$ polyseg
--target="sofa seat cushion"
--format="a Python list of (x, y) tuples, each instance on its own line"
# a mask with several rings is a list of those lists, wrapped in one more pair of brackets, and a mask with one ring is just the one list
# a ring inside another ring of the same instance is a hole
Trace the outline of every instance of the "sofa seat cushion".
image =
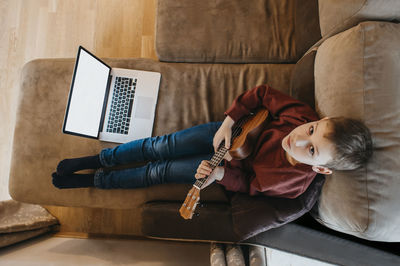
[(331, 176), (327, 176), (322, 192), (319, 204), (319, 221), (330, 228), (367, 239), (381, 241), (400, 241), (400, 195), (399, 191), (400, 185), (400, 164), (398, 159), (400, 155), (399, 147), (400, 143), (400, 55), (399, 51), (400, 43), (400, 24), (385, 22), (364, 22), (355, 27), (329, 38), (318, 49), (315, 61), (315, 89), (316, 109), (321, 117), (330, 116), (346, 116), (362, 120), (370, 129), (373, 136), (374, 152), (372, 159), (364, 168), (352, 171), (335, 171)]
[[(114, 146), (115, 144), (64, 134), (62, 128), (74, 65), (74, 59), (47, 59), (33, 61), (26, 64), (22, 74), (20, 98), (15, 129), (10, 176), (10, 194), (17, 201), (47, 205), (108, 208), (115, 209), (130, 209), (152, 200), (184, 200), (191, 185), (159, 185), (147, 189), (123, 190), (79, 189), (58, 189), (53, 186), (51, 175), (60, 159), (97, 154), (102, 148)], [(294, 65), (289, 64), (279, 65), (248, 64), (244, 65), (186, 64), (162, 63), (147, 59), (111, 59), (106, 61), (110, 66), (155, 71), (162, 74), (153, 135), (162, 135), (202, 123), (224, 119), (224, 112), (230, 105), (234, 98), (245, 90), (260, 84), (267, 83), (288, 93), (291, 73)], [(202, 201), (226, 202), (227, 199), (222, 188), (214, 184), (202, 194)]]
[(156, 50), (158, 57), (161, 61), (178, 62), (192, 62), (261, 63), (296, 62), (320, 37), (317, 0), (230, 0), (204, 0), (200, 1), (194, 0), (163, 0), (158, 2), (156, 33)]

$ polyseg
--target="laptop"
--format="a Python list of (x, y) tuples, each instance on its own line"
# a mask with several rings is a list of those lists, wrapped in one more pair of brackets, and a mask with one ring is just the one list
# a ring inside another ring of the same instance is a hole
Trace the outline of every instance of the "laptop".
[(80, 45), (78, 52), (71, 84), (69, 96), (64, 119), (63, 129), (63, 133), (68, 134), (97, 139), (104, 141), (119, 143), (123, 143), (151, 136), (153, 127), (161, 74), (157, 72), (143, 71), (128, 69), (116, 68), (112, 68), (91, 53)]

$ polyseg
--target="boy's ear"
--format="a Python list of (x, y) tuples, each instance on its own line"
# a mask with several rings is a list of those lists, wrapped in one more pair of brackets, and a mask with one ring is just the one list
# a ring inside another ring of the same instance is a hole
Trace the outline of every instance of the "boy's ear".
[(328, 175), (332, 174), (332, 170), (331, 170), (328, 168), (321, 166), (312, 166), (313, 171), (314, 171), (320, 174)]

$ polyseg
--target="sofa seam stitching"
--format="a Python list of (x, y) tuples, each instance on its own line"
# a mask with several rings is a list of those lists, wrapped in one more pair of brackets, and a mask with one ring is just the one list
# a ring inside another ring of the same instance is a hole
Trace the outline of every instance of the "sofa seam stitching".
[[(364, 110), (363, 114), (364, 124), (365, 122), (365, 83), (366, 85), (365, 78), (365, 27), (361, 26), (360, 28), (362, 31), (362, 37), (363, 51), (362, 49), (363, 57), (363, 63), (362, 67), (363, 75), (363, 106)], [(368, 230), (370, 222), (370, 200), (368, 190), (368, 183), (367, 172), (367, 168), (368, 167), (364, 166), (365, 170), (364, 169), (365, 175), (366, 188), (367, 200), (367, 207), (368, 205), (367, 214), (367, 225), (363, 232), (364, 233)]]

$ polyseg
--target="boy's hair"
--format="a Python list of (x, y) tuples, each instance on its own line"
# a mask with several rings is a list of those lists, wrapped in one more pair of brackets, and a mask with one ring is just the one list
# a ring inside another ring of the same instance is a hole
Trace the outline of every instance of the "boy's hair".
[(353, 170), (361, 167), (366, 164), (369, 159), (372, 155), (373, 147), (370, 130), (361, 121), (354, 119), (342, 117), (333, 117), (329, 119), (331, 131), (324, 136), (333, 143), (335, 150), (334, 158), (323, 166), (333, 170)]

